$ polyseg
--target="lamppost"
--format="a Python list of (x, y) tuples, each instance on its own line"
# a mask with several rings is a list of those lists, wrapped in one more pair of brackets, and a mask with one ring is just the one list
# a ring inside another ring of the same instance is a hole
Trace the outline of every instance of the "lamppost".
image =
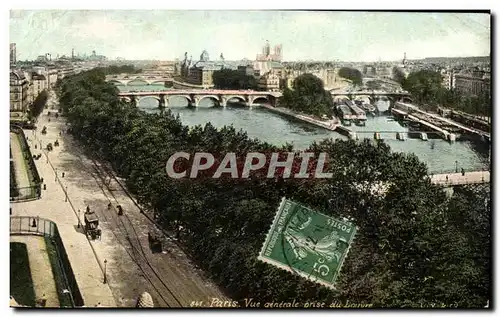
[(107, 261), (105, 258), (104, 263), (104, 279), (103, 284), (106, 284), (107, 283), (107, 279), (106, 268)]
[(78, 209), (78, 223), (77, 227), (80, 228), (81, 224), (80, 226), (80, 218), (81, 220), (80, 215), (80, 209)]
[(65, 198), (65, 202), (69, 201), (68, 200), (67, 187), (66, 185), (65, 188), (65, 194), (66, 194)]
[(458, 173), (458, 162), (456, 159), (455, 164), (455, 172)]

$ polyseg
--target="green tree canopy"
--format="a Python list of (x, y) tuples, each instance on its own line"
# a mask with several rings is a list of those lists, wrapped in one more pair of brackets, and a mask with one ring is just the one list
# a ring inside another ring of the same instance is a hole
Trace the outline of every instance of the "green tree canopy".
[(142, 71), (141, 69), (137, 69), (134, 65), (119, 65), (121, 66), (115, 65), (110, 65), (112, 66), (104, 67), (103, 70), (106, 75), (121, 74), (130, 74), (141, 73)]
[(399, 67), (395, 66), (394, 66), (392, 70), (392, 79), (403, 86), (405, 81), (406, 77), (404, 73)]
[(33, 103), (30, 107), (29, 111), (29, 115), (30, 119), (33, 119), (38, 117), (42, 112), (47, 102), (49, 96), (47, 90), (44, 89), (36, 98)]
[(352, 83), (356, 86), (361, 86), (363, 82), (362, 81), (363, 77), (360, 71), (357, 69), (349, 67), (343, 67), (339, 69), (338, 74), (341, 77), (352, 81)]
[(312, 74), (307, 73), (299, 76), (294, 80), (293, 89), (284, 88), (283, 95), (280, 100), (280, 105), (298, 111), (318, 116), (327, 115), (331, 114), (333, 104), (333, 100), (330, 93), (324, 89), (324, 84), (322, 80)]
[(472, 114), (487, 116), (491, 116), (491, 95), (487, 92), (478, 96), (461, 94), (458, 92), (444, 88), (442, 84), (443, 78), (439, 72), (425, 70), (415, 72), (411, 73), (403, 83), (403, 88), (412, 94), (413, 98), (425, 109), (435, 110), (437, 106), (443, 106)]
[(254, 76), (250, 76), (243, 72), (238, 70), (224, 69), (214, 71), (212, 77), (215, 88), (220, 89), (257, 89), (257, 82)]
[[(278, 147), (249, 138), (245, 132), (238, 131), (231, 126), (217, 129), (210, 124), (189, 128), (169, 112), (147, 113), (119, 100), (116, 88), (105, 81), (103, 71), (94, 70), (62, 79), (58, 84), (60, 103), (75, 135), (93, 154), (110, 161), (141, 205), (155, 212), (162, 226), (174, 230), (192, 258), (234, 299), (252, 298), (256, 301), (346, 301), (383, 307), (429, 307), (433, 306), (483, 307), (492, 299), (490, 265), (490, 220), (489, 187), (458, 190), (453, 198), (448, 199), (439, 186), (432, 184), (427, 174), (427, 167), (414, 155), (392, 152), (389, 146), (381, 141), (366, 140), (362, 142), (327, 139), (311, 145), (308, 151), (328, 153), (327, 171), (333, 173), (332, 179), (302, 179), (264, 178), (262, 173), (251, 174), (251, 179), (220, 178), (168, 179), (164, 166), (170, 155), (178, 151), (220, 153), (234, 152), (241, 156), (249, 152), (283, 152), (294, 151), (290, 145)], [(346, 217), (355, 223), (359, 229), (339, 279), (336, 292), (295, 275), (258, 261), (257, 257), (282, 196), (295, 200), (333, 217)], [(297, 79), (293, 91), (286, 91), (302, 101), (329, 103), (320, 82), (309, 74)], [(375, 184), (385, 185), (385, 190), (376, 189)]]

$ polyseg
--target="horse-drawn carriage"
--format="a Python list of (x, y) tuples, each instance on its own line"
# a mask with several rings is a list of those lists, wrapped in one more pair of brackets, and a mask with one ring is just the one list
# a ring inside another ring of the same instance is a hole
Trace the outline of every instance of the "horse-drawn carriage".
[(153, 253), (158, 252), (162, 252), (163, 250), (162, 234), (155, 228), (154, 228), (148, 232), (148, 239), (150, 247)]
[(86, 235), (93, 239), (99, 238), (100, 240), (101, 236), (101, 229), (98, 228), (99, 221), (97, 216), (95, 213), (88, 210), (84, 215), (85, 227), (84, 227)]

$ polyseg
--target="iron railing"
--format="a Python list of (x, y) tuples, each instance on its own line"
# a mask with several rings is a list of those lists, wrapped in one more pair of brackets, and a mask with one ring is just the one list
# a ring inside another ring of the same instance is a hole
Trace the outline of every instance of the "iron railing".
[(84, 305), (83, 299), (76, 281), (76, 279), (70, 263), (56, 224), (52, 221), (44, 218), (24, 216), (10, 216), (10, 235), (38, 235), (47, 238), (54, 243), (58, 261), (61, 268), (62, 275), (65, 288), (69, 291), (68, 294), (72, 307), (80, 307)]
[(30, 175), (32, 179), (30, 181), (32, 185), (25, 187), (19, 187), (12, 192), (18, 194), (14, 196), (10, 196), (10, 201), (14, 202), (19, 201), (23, 201), (35, 199), (39, 199), (41, 196), (41, 187), (42, 183), (36, 166), (31, 152), (26, 139), (24, 132), (21, 127), (11, 123), (10, 127), (10, 131), (19, 135), (20, 135), (19, 142), (24, 158), (27, 163), (27, 168), (29, 169)]

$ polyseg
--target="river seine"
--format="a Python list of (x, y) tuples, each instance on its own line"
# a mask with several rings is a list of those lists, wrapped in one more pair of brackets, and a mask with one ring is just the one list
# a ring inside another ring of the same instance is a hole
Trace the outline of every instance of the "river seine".
[[(319, 141), (325, 138), (346, 139), (343, 135), (315, 127), (309, 124), (293, 121), (279, 115), (257, 107), (252, 108), (229, 104), (226, 108), (214, 108), (211, 99), (201, 100), (199, 108), (187, 108), (187, 101), (180, 97), (170, 97), (169, 106), (173, 113), (179, 115), (183, 123), (189, 126), (202, 125), (210, 122), (216, 127), (222, 127), (226, 125), (232, 125), (237, 129), (242, 129), (250, 136), (273, 144), (280, 145), (287, 142), (292, 143), (296, 149), (305, 149), (315, 141)], [(460, 141), (452, 143), (439, 139), (426, 141), (408, 138), (404, 141), (396, 140), (396, 133), (381, 133), (381, 137), (388, 143), (393, 151), (412, 153), (416, 154), (420, 160), (426, 163), (430, 173), (454, 172), (456, 168), (468, 170), (480, 170), (488, 167), (489, 163), (488, 146), (479, 142)], [(351, 126), (353, 131), (393, 131), (404, 132), (408, 130), (389, 116), (368, 117), (365, 127)], [(158, 101), (153, 98), (142, 98), (137, 106), (148, 112), (157, 112)], [(165, 90), (163, 86), (149, 85), (151, 86), (117, 86), (121, 91), (134, 90)], [(373, 133), (359, 133), (359, 138), (373, 138)]]

